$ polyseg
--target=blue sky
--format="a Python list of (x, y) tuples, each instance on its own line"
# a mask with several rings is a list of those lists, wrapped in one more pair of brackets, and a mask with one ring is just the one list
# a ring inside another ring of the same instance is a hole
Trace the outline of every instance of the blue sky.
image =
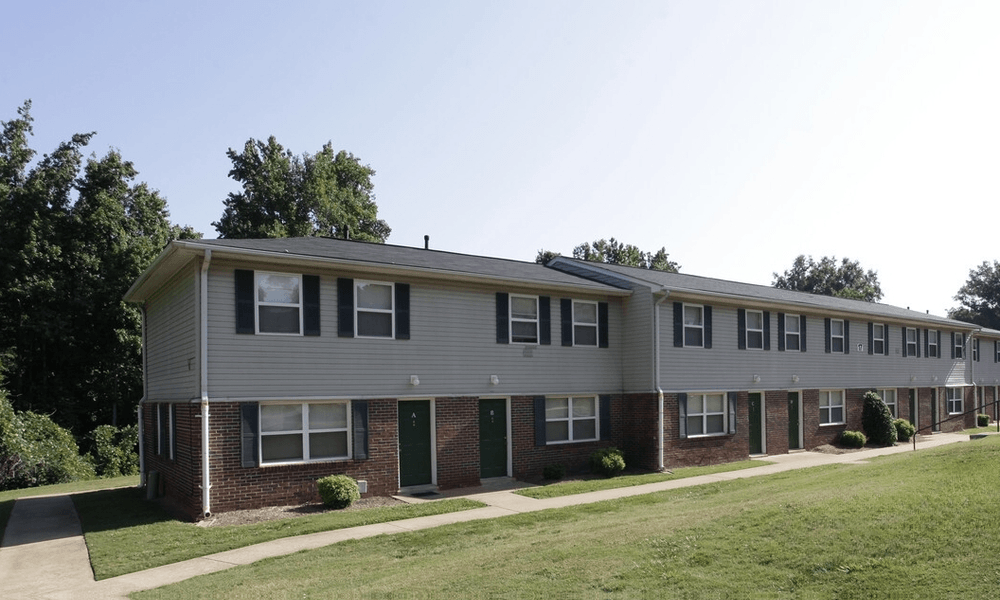
[(34, 148), (45, 154), (76, 132), (97, 131), (89, 148), (99, 156), (116, 147), (167, 200), (173, 223), (191, 225), (212, 239), (227, 194), (237, 190), (225, 150), (273, 135), (293, 153), (315, 153), (328, 141), (372, 166), (379, 214), (394, 229), (388, 242), (421, 247), (426, 233), (436, 249), (532, 261), (540, 248), (569, 254), (578, 243), (612, 236), (652, 252), (663, 246), (686, 273), (768, 285), (800, 255), (849, 257), (878, 272), (887, 303), (943, 315), (972, 267), (998, 257), (993, 245), (998, 216), (1000, 13), (999, 2), (863, 1), (606, 2), (570, 1), (443, 2), (38, 2), (8, 6), (0, 26), (4, 60), (0, 73), (0, 120), (11, 120), (24, 99), (33, 100)]

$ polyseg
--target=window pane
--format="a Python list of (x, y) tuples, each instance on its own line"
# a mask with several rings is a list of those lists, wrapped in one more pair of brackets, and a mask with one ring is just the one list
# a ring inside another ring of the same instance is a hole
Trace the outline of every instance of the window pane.
[(565, 419), (569, 417), (568, 399), (564, 398), (556, 398), (552, 399), (546, 399), (546, 420), (557, 419)]
[(746, 318), (747, 322), (746, 324), (748, 329), (752, 329), (761, 330), (763, 326), (762, 314), (758, 312), (748, 311), (746, 314)]
[(799, 341), (799, 337), (796, 333), (796, 335), (786, 335), (786, 350), (800, 350)]
[(511, 297), (511, 314), (513, 318), (530, 319), (537, 319), (537, 302), (535, 298), (515, 297)]
[(596, 439), (596, 420), (592, 419), (587, 419), (585, 420), (578, 420), (573, 422), (573, 440), (581, 440)]
[(259, 331), (263, 333), (291, 333), (295, 334), (299, 333), (299, 309), (292, 307), (264, 306), (259, 306)]
[(302, 405), (295, 404), (295, 405), (260, 405), (261, 425), (261, 430), (263, 433), (277, 431), (294, 431), (302, 429)]
[(295, 304), (299, 303), (299, 278), (296, 276), (286, 276), (270, 274), (260, 274), (257, 281), (258, 285), (258, 300), (262, 302), (267, 302), (290, 303)]
[(310, 444), (310, 459), (314, 459), (345, 457), (348, 455), (347, 448), (347, 432), (312, 433), (309, 438)]
[(838, 423), (843, 422), (843, 407), (831, 407), (830, 411), (831, 419), (830, 423)]
[(302, 460), (302, 434), (285, 434), (283, 435), (276, 435), (262, 436), (261, 440), (262, 458), (265, 461)]
[(574, 321), (578, 323), (597, 323), (597, 312), (596, 305), (588, 303), (584, 303), (574, 302)]
[(830, 409), (826, 407), (820, 407), (820, 423), (830, 423)]
[(574, 418), (595, 416), (596, 414), (595, 398), (574, 398), (573, 403), (573, 414)]
[(684, 325), (702, 325), (702, 307), (692, 307), (684, 306)]
[(703, 428), (703, 421), (701, 416), (689, 416), (687, 419), (687, 432), (688, 436), (699, 435), (704, 433)]
[(712, 434), (715, 433), (724, 433), (724, 415), (710, 415), (706, 417), (706, 433)]
[(785, 327), (786, 333), (792, 333), (799, 334), (800, 322), (799, 317), (797, 316), (786, 315), (785, 320)]
[(517, 342), (527, 342), (534, 343), (538, 341), (537, 332), (537, 323), (533, 322), (516, 322), (512, 322), (512, 341)]
[(747, 331), (747, 343), (748, 347), (753, 348), (763, 348), (763, 334), (758, 331)]
[(873, 325), (873, 337), (880, 340), (884, 338), (883, 325)]
[(557, 441), (565, 441), (569, 440), (568, 428), (569, 422), (565, 421), (546, 422), (546, 440), (550, 442)]
[(722, 413), (724, 409), (724, 399), (722, 395), (716, 394), (706, 396), (706, 412), (715, 413)]
[(357, 286), (357, 307), (360, 309), (366, 308), (373, 309), (392, 310), (392, 287), (384, 284), (360, 283)]
[(595, 327), (586, 325), (578, 325), (574, 327), (574, 343), (577, 345), (586, 345), (593, 346), (597, 345), (597, 330)]
[(358, 336), (384, 337), (392, 337), (392, 313), (372, 313), (359, 311), (357, 315), (358, 321)]
[(697, 328), (685, 328), (685, 345), (690, 346), (699, 347), (703, 346), (702, 330)]
[(838, 353), (843, 352), (843, 338), (833, 338), (831, 341), (831, 348), (832, 352), (836, 352)]
[(324, 429), (347, 428), (347, 405), (338, 403), (334, 404), (322, 403), (324, 404), (309, 404), (309, 428), (312, 430)]
[(843, 336), (844, 326), (844, 322), (835, 320), (831, 322), (831, 331), (833, 336)]

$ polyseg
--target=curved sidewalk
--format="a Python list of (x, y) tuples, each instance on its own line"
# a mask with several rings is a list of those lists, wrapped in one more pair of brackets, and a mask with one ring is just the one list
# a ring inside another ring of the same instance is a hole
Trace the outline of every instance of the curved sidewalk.
[[(491, 491), (485, 488), (453, 491), (444, 495), (466, 497), (486, 503), (486, 507), (466, 511), (284, 538), (95, 582), (79, 521), (69, 496), (25, 498), (16, 502), (0, 550), (0, 596), (6, 599), (37, 599), (126, 598), (129, 593), (160, 587), (196, 576), (252, 563), (262, 559), (325, 546), (347, 540), (432, 528), (442, 525), (590, 503), (721, 481), (740, 479), (834, 463), (860, 463), (877, 456), (913, 451), (912, 443), (836, 455), (811, 452), (800, 452), (766, 457), (767, 464), (748, 469), (539, 500), (518, 495), (509, 491)], [(936, 434), (920, 437), (916, 448), (923, 449), (968, 440), (970, 436), (959, 434)]]

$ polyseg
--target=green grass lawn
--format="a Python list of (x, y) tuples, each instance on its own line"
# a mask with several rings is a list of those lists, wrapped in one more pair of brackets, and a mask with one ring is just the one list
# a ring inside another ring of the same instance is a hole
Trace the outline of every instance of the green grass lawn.
[(744, 461), (715, 465), (674, 469), (671, 473), (648, 473), (632, 475), (621, 475), (610, 478), (600, 478), (559, 482), (553, 482), (546, 485), (519, 490), (515, 493), (531, 498), (542, 499), (624, 487), (628, 487), (671, 480), (688, 478), (703, 475), (733, 471), (773, 464), (769, 461), (759, 460), (749, 460)]
[(421, 531), (346, 542), (196, 578), (157, 590), (133, 594), (133, 598), (436, 598), (459, 597), (517, 598), (896, 598), (997, 597), (1000, 506), (995, 493), (1000, 487), (1000, 436), (984, 440), (883, 457), (868, 464), (833, 465), (679, 489), (575, 507), (452, 525)]
[(459, 499), (350, 511), (337, 511), (242, 526), (201, 527), (169, 517), (157, 504), (143, 500), (141, 489), (118, 489), (74, 495), (74, 500), (88, 547), (95, 576), (98, 580), (285, 537), (465, 510), (482, 507), (482, 503), (464, 499)]
[(0, 539), (4, 532), (16, 499), (45, 495), (76, 493), (79, 492), (130, 486), (134, 487), (138, 485), (138, 476), (121, 477), (102, 479), (96, 479), (39, 487), (4, 491), (0, 492)]

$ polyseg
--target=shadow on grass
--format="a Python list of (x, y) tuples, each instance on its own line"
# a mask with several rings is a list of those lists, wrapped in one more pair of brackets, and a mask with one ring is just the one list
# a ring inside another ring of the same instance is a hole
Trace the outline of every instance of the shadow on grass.
[(104, 490), (75, 494), (73, 498), (81, 524), (84, 533), (100, 532), (153, 524), (176, 520), (156, 503), (144, 499), (144, 490), (136, 488), (119, 488), (121, 489)]

